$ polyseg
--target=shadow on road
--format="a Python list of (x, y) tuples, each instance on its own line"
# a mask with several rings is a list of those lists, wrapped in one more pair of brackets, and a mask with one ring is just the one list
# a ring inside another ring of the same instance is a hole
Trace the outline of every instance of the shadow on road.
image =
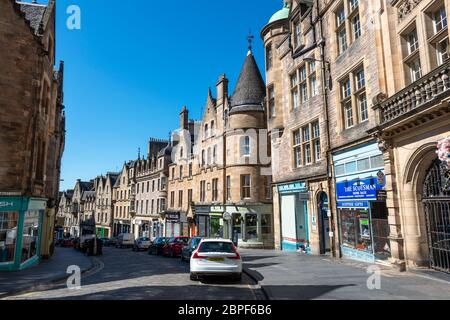
[(350, 284), (348, 285), (293, 285), (291, 286), (287, 285), (273, 286), (275, 285), (266, 286), (262, 286), (269, 296), (271, 300), (307, 300), (320, 299), (320, 297), (332, 291), (343, 288), (348, 287), (352, 287), (356, 285)]

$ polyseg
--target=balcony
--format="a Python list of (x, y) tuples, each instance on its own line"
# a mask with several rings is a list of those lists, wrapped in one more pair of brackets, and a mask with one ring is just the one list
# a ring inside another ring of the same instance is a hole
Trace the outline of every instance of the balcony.
[(405, 129), (409, 129), (412, 127), (426, 122), (445, 113), (449, 112), (448, 104), (443, 102), (446, 98), (450, 97), (450, 60), (447, 60), (444, 64), (434, 70), (388, 99), (384, 100), (380, 99), (378, 103), (374, 102), (374, 110), (378, 110), (378, 129), (397, 128), (406, 126)]

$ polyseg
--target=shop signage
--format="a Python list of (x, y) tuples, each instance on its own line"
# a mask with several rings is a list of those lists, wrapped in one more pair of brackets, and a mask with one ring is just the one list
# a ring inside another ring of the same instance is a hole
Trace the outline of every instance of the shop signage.
[(377, 190), (376, 197), (377, 197), (377, 201), (386, 201), (387, 199), (387, 191), (385, 190)]
[(297, 182), (295, 183), (287, 184), (278, 186), (278, 189), (279, 193), (284, 193), (303, 192), (307, 192), (306, 182)]
[(377, 201), (377, 190), (383, 190), (383, 185), (379, 184), (377, 178), (369, 178), (369, 179), (350, 181), (340, 182), (336, 184), (337, 196), (337, 201), (358, 200), (368, 200)]
[(13, 207), (14, 205), (15, 204), (11, 201), (12, 202), (7, 201), (4, 201), (0, 202), (0, 208), (2, 208)]
[(6, 199), (4, 198), (5, 199), (0, 199), (0, 211), (17, 211), (21, 210), (21, 203), (22, 203), (20, 199), (14, 199), (10, 198)]
[(166, 220), (169, 221), (179, 221), (180, 219), (180, 214), (179, 212), (177, 213), (171, 212), (166, 214)]
[(341, 209), (347, 208), (354, 209), (368, 209), (369, 207), (369, 202), (365, 201), (345, 201), (341, 202), (338, 202), (338, 208)]

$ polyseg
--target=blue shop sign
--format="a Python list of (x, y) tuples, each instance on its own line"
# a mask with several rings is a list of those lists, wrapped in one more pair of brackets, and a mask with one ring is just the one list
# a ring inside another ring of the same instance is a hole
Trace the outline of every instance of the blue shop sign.
[(303, 192), (307, 192), (306, 182), (297, 182), (295, 183), (287, 184), (278, 186), (278, 189), (279, 193), (283, 194), (284, 193)]
[(383, 190), (384, 185), (379, 183), (379, 179), (375, 178), (369, 178), (369, 179), (350, 181), (340, 182), (336, 184), (337, 199), (339, 201), (360, 200), (377, 201), (377, 190)]

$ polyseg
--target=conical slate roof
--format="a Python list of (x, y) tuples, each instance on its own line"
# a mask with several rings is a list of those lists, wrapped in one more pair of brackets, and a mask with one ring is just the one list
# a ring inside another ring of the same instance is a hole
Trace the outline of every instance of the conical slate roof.
[(242, 111), (264, 111), (263, 102), (265, 95), (265, 84), (252, 52), (250, 50), (245, 61), (240, 75), (234, 92), (231, 98), (231, 109), (230, 113)]

